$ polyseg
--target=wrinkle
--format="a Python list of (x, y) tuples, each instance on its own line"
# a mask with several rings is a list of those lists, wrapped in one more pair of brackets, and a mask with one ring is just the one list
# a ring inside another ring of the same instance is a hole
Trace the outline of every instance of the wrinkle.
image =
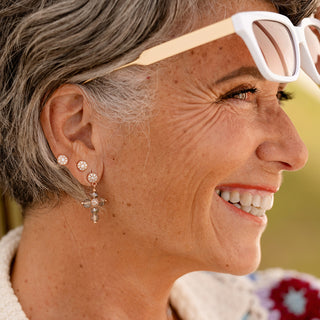
[[(207, 136), (208, 130), (209, 132), (220, 119), (222, 115), (221, 112), (212, 111), (212, 105), (209, 106), (199, 111), (188, 114), (183, 117), (180, 116), (179, 119), (171, 120), (172, 128), (173, 129), (170, 136), (174, 137), (174, 140), (169, 141), (168, 145), (174, 146), (177, 141), (183, 149), (187, 149), (191, 146), (195, 146), (202, 139)], [(185, 144), (181, 144), (181, 140), (185, 140)]]
[(67, 231), (69, 231), (69, 233), (78, 252), (78, 254), (80, 261), (81, 265), (84, 266), (85, 264), (85, 260), (82, 255), (82, 251), (81, 249), (80, 242), (77, 238), (72, 228), (70, 223), (69, 222), (67, 217), (63, 210), (63, 218), (65, 222), (66, 228), (67, 226)]
[(182, 102), (188, 104), (194, 104), (193, 99), (195, 102), (195, 104), (204, 104), (211, 103), (216, 100), (218, 96), (219, 95), (215, 94), (215, 88), (214, 86), (210, 87), (204, 84), (204, 82), (198, 79), (193, 79), (192, 84), (188, 83), (187, 84), (183, 91), (184, 91)]
[(194, 227), (198, 224), (194, 223), (194, 221), (196, 219), (195, 215), (197, 211), (196, 209), (196, 205), (200, 196), (202, 193), (201, 186), (202, 186), (204, 181), (209, 181), (212, 174), (210, 171), (209, 173), (205, 175), (205, 176), (198, 180), (199, 181), (195, 189), (196, 191), (194, 196), (192, 200), (191, 207), (191, 213), (192, 211), (191, 219), (192, 225), (191, 223), (191, 228), (190, 232), (193, 234), (196, 234), (196, 231), (194, 231)]

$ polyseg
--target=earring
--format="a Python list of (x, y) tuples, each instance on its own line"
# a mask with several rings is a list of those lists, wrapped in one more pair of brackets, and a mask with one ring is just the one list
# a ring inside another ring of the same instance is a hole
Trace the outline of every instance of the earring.
[(62, 154), (58, 156), (57, 159), (57, 163), (62, 166), (67, 165), (69, 160), (68, 157)]
[(82, 172), (86, 170), (87, 170), (88, 166), (87, 162), (83, 160), (81, 160), (77, 162), (77, 166), (78, 170)]
[(98, 176), (96, 173), (92, 172), (87, 175), (87, 181), (91, 184), (92, 190), (90, 194), (90, 199), (87, 199), (81, 202), (84, 208), (90, 208), (91, 214), (91, 219), (93, 223), (97, 223), (99, 219), (99, 215), (98, 214), (101, 206), (102, 207), (105, 203), (105, 199), (99, 197), (96, 191), (97, 182), (98, 180)]

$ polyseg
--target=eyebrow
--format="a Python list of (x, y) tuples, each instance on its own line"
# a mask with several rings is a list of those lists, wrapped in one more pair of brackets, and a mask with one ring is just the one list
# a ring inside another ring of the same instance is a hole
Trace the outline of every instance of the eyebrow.
[(218, 84), (232, 79), (238, 77), (245, 75), (249, 75), (260, 80), (264, 80), (264, 78), (259, 71), (257, 67), (253, 66), (248, 66), (250, 67), (241, 67), (227, 74), (215, 81), (215, 84)]

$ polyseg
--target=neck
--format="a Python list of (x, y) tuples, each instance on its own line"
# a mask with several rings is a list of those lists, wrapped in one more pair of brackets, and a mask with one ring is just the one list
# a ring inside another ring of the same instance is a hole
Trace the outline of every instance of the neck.
[[(173, 260), (169, 257), (159, 254), (154, 250), (142, 250), (138, 244), (127, 238), (124, 231), (119, 238), (119, 228), (115, 228), (111, 223), (109, 229), (104, 225), (88, 225), (87, 230), (83, 230), (71, 222), (67, 214), (62, 214), (62, 208), (59, 208), (59, 215), (52, 213), (44, 213), (26, 219), (22, 238), (13, 269), (12, 276), (12, 283), (23, 309), (29, 318), (34, 320), (43, 319), (52, 320), (59, 319), (95, 319), (104, 320), (145, 319), (168, 320), (167, 310), (170, 291), (174, 280), (181, 275), (172, 271)], [(79, 214), (88, 218), (88, 214), (82, 212)]]

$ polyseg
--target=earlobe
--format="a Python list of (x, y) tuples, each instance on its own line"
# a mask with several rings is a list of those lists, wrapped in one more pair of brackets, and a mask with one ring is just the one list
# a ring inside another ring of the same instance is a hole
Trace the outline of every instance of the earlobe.
[[(41, 113), (41, 124), (45, 135), (52, 151), (56, 158), (62, 154), (68, 156), (68, 162), (66, 166), (75, 178), (83, 185), (90, 185), (86, 178), (89, 173), (93, 170), (101, 178), (103, 165), (99, 161), (99, 146), (95, 146), (95, 142), (100, 140), (93, 137), (95, 122), (95, 117), (93, 117), (93, 111), (90, 104), (80, 88), (75, 85), (64, 85), (57, 89), (46, 103)], [(88, 162), (88, 167), (86, 171), (82, 172), (77, 169), (77, 163), (81, 160)]]

